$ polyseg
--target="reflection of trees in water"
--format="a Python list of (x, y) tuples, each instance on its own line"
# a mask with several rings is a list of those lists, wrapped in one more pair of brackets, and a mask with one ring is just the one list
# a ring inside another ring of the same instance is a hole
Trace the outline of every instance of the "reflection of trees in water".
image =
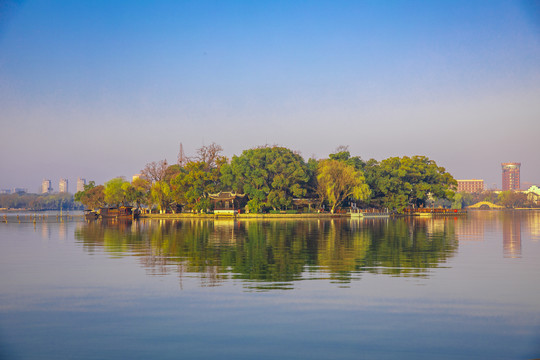
[(256, 288), (290, 288), (293, 281), (302, 279), (328, 277), (334, 281), (347, 282), (364, 272), (388, 274), (398, 276), (415, 276), (426, 274), (426, 269), (436, 267), (456, 251), (457, 245), (452, 222), (447, 220), (402, 218), (397, 220), (379, 219), (369, 220), (243, 221), (225, 220), (219, 221), (197, 220), (132, 221), (111, 223), (96, 221), (83, 224), (76, 229), (75, 238), (81, 240), (86, 251), (105, 251), (113, 256), (138, 256), (141, 264), (153, 275), (164, 275), (174, 271), (182, 277), (195, 275), (200, 279), (202, 286), (216, 286), (226, 279), (240, 279), (249, 287), (252, 282)]
[(371, 242), (370, 247), (361, 263), (361, 268), (371, 272), (395, 275), (421, 275), (426, 273), (426, 269), (437, 267), (439, 263), (445, 262), (448, 257), (452, 256), (457, 249), (457, 242), (452, 221), (447, 218), (401, 218), (386, 224), (390, 226), (372, 226)]

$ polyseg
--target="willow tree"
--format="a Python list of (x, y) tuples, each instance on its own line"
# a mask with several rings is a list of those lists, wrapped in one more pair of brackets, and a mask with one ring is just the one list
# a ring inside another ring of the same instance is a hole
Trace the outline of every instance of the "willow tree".
[(105, 198), (105, 202), (110, 205), (116, 205), (125, 204), (126, 200), (125, 187), (123, 187), (127, 182), (123, 178), (119, 177), (110, 180), (105, 183), (104, 192)]
[(153, 203), (157, 205), (159, 209), (160, 213), (165, 213), (167, 209), (171, 207), (172, 203), (173, 203), (172, 192), (168, 183), (164, 181), (158, 181), (153, 183), (150, 192)]
[(366, 183), (365, 178), (361, 170), (357, 170), (354, 166), (338, 160), (328, 159), (319, 162), (317, 180), (318, 182), (319, 196), (328, 202), (331, 207), (331, 213), (335, 212), (336, 209), (340, 207), (344, 200), (350, 197), (356, 200), (364, 200), (368, 199), (371, 193), (369, 187)]

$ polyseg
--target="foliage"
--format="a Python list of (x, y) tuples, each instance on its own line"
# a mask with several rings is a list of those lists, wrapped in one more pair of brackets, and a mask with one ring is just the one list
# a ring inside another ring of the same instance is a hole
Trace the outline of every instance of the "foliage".
[(11, 209), (45, 210), (57, 210), (59, 209), (68, 210), (78, 209), (82, 206), (74, 201), (74, 196), (68, 193), (46, 194), (13, 193), (15, 194), (0, 194), (0, 208)]
[(248, 206), (251, 212), (258, 212), (267, 206), (277, 210), (291, 206), (293, 198), (306, 196), (309, 179), (309, 169), (301, 156), (287, 148), (275, 146), (271, 147), (265, 146), (244, 151), (241, 156), (234, 156), (230, 164), (222, 167), (221, 178), (224, 185), (238, 192), (246, 193), (249, 198)]
[(366, 200), (370, 195), (370, 191), (363, 174), (360, 170), (356, 170), (353, 164), (349, 165), (345, 161), (328, 159), (324, 160), (319, 163), (317, 179), (321, 197), (329, 202), (332, 213), (339, 207), (344, 200), (350, 197), (356, 200)]
[(519, 192), (511, 191), (501, 191), (498, 196), (498, 203), (503, 206), (509, 208), (524, 207), (527, 202), (527, 195), (523, 193)]
[(119, 177), (110, 180), (105, 183), (104, 193), (105, 197), (105, 202), (110, 205), (117, 206), (121, 205), (125, 205), (126, 201), (126, 194), (125, 190), (130, 186), (123, 178)]
[(164, 181), (158, 181), (154, 182), (151, 188), (151, 198), (154, 204), (158, 206), (160, 212), (164, 212), (172, 206), (173, 202), (172, 192), (168, 183)]
[(126, 200), (140, 208), (142, 204), (147, 205), (151, 204), (150, 193), (151, 185), (149, 181), (143, 178), (136, 178), (130, 185), (130, 186), (124, 189), (126, 196)]
[(207, 194), (216, 192), (220, 190), (220, 183), (221, 167), (227, 163), (227, 158), (220, 155), (222, 148), (213, 142), (211, 145), (201, 147), (197, 150), (197, 154), (193, 159), (188, 161), (185, 165), (171, 181), (171, 186), (173, 193), (173, 197), (176, 203), (184, 205), (189, 209), (200, 210), (205, 210), (210, 209), (211, 204)]
[(473, 194), (465, 192), (458, 192), (460, 193), (455, 193), (452, 204), (452, 209), (461, 209), (469, 206), (479, 201), (475, 201), (476, 196), (475, 195), (477, 194)]
[(319, 161), (310, 158), (306, 163), (298, 153), (284, 147), (274, 146), (263, 146), (243, 151), (240, 156), (233, 156), (231, 162), (221, 155), (222, 147), (214, 143), (198, 149), (194, 157), (182, 157), (181, 163), (169, 166), (166, 160), (148, 163), (141, 172), (143, 176), (130, 184), (120, 179), (112, 179), (100, 190), (92, 190), (92, 196), (86, 191), (74, 195), (77, 200), (85, 199), (86, 204), (102, 204), (105, 199), (111, 204), (123, 203), (157, 205), (162, 212), (180, 205), (196, 210), (205, 210), (211, 207), (208, 194), (227, 189), (246, 194), (249, 201), (247, 207), (251, 213), (270, 209), (283, 210), (291, 207), (293, 198), (318, 198), (322, 202), (327, 200), (333, 212), (348, 198), (361, 199), (368, 206), (401, 211), (410, 206), (417, 207), (425, 206), (427, 202), (450, 206), (452, 200), (454, 208), (460, 208), (474, 203), (479, 195), (460, 195), (455, 198), (452, 190), (457, 184), (451, 175), (433, 161), (423, 156), (389, 158), (379, 162), (373, 159), (364, 162), (359, 156), (351, 156), (348, 147), (340, 146), (327, 160)]
[(353, 166), (357, 170), (362, 170), (365, 164), (359, 156), (351, 157), (350, 153), (347, 146), (339, 146), (334, 153), (329, 155), (329, 159), (336, 160), (344, 162), (348, 165)]
[(444, 168), (436, 165), (435, 161), (423, 156), (406, 157), (394, 157), (386, 159), (377, 164), (370, 161), (365, 165), (365, 170), (368, 175), (368, 183), (373, 190), (373, 198), (375, 203), (400, 212), (409, 206), (419, 207), (424, 206), (430, 196), (437, 199), (445, 199), (452, 200), (454, 194), (452, 189), (457, 186), (457, 182), (453, 178)]
[(87, 185), (84, 186), (84, 191), (75, 193), (75, 200), (83, 204), (86, 208), (91, 209), (96, 209), (105, 206), (105, 199), (104, 186), (100, 185), (96, 186), (94, 181), (90, 181)]
[(181, 172), (172, 180), (171, 184), (174, 190), (174, 198), (177, 203), (185, 205), (190, 209), (201, 210), (206, 209), (210, 206), (207, 200), (206, 202), (206, 194), (215, 192), (214, 174), (209, 171), (205, 171), (206, 163), (201, 161), (189, 161), (182, 172)]

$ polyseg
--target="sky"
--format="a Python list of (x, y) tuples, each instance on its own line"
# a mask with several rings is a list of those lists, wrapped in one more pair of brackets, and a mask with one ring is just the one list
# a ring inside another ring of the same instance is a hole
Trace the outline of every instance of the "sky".
[(150, 162), (164, 159), (175, 164), (181, 143), (187, 156), (194, 154), (199, 147), (215, 142), (223, 147), (225, 156), (240, 155), (243, 150), (267, 144), (284, 146), (301, 153), (304, 158), (325, 158), (339, 146), (349, 146), (350, 153), (363, 159), (421, 155), (429, 157), (458, 179), (484, 179), (486, 187), (501, 186), (501, 162), (521, 162), (521, 182), (540, 183), (540, 1), (293, 1), (26, 1), (0, 0), (0, 190), (21, 187), (37, 193), (43, 179), (49, 179), (57, 191), (59, 178), (68, 178), (73, 193), (78, 176), (101, 184), (119, 175), (130, 179)]

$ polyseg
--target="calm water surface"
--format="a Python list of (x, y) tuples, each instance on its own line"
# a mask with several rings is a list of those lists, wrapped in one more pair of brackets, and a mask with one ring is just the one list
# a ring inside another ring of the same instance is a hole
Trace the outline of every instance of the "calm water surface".
[(478, 212), (462, 217), (346, 220), (264, 221), (156, 221), (108, 223), (73, 220), (59, 222), (54, 218), (16, 221), (13, 215), (0, 225), (0, 359), (420, 359), (527, 359), (540, 358), (540, 212)]

